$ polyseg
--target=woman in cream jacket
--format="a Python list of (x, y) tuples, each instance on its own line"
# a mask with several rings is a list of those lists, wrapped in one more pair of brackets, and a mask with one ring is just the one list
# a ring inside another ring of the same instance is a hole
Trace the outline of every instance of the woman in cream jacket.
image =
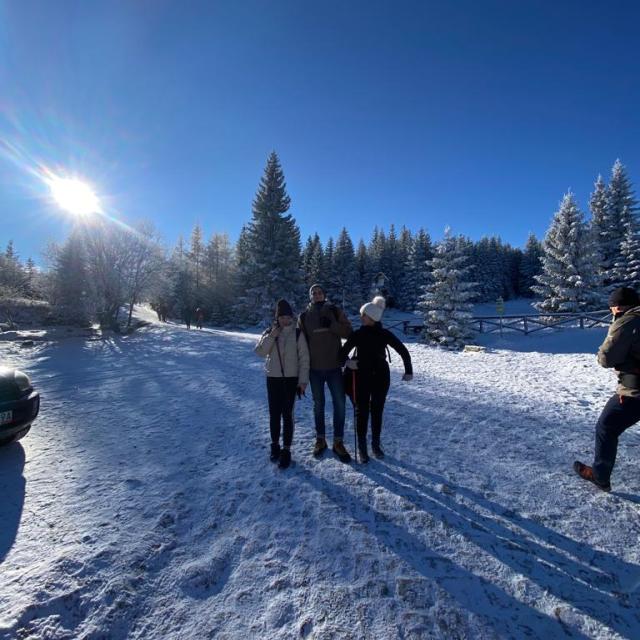
[[(260, 356), (266, 358), (265, 368), (267, 379), (267, 389), (270, 417), (271, 449), (270, 460), (278, 461), (280, 468), (287, 468), (291, 460), (290, 450), (293, 438), (294, 424), (293, 416), (296, 394), (303, 395), (309, 380), (309, 352), (305, 336), (293, 324), (293, 312), (287, 300), (279, 300), (276, 306), (274, 325), (263, 333), (255, 347), (254, 351)], [(280, 443), (281, 426), (283, 441), (281, 448)]]

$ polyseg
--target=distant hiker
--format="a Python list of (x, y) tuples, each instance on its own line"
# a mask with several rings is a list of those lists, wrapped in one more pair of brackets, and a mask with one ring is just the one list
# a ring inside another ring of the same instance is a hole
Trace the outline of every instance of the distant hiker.
[(190, 308), (188, 307), (184, 307), (182, 311), (183, 322), (184, 321), (188, 330), (191, 328), (191, 319), (192, 313)]
[[(405, 372), (401, 380), (408, 381), (412, 379), (412, 365), (409, 352), (402, 342), (392, 333), (381, 325), (381, 320), (385, 306), (384, 297), (376, 296), (373, 301), (362, 306), (360, 310), (362, 326), (349, 337), (340, 352), (341, 363), (347, 365), (345, 385), (352, 384), (355, 375), (355, 400), (358, 446), (358, 451), (362, 462), (368, 462), (369, 458), (367, 450), (367, 434), (369, 415), (371, 415), (371, 442), (373, 455), (383, 459), (384, 453), (381, 447), (381, 434), (384, 405), (390, 384), (390, 372), (386, 357), (388, 346), (392, 347), (402, 358)], [(347, 361), (348, 354), (355, 348), (354, 358)], [(351, 388), (347, 388), (347, 392), (352, 395)]]
[(299, 326), (306, 337), (309, 345), (310, 359), (310, 382), (314, 405), (314, 417), (316, 433), (316, 440), (313, 451), (314, 457), (320, 457), (327, 448), (325, 429), (325, 393), (324, 386), (326, 382), (331, 394), (333, 406), (333, 450), (342, 462), (349, 462), (351, 458), (343, 443), (345, 418), (345, 397), (342, 374), (339, 359), (339, 353), (342, 338), (347, 338), (352, 330), (349, 320), (340, 308), (326, 300), (325, 292), (321, 285), (315, 284), (309, 289), (310, 303), (299, 319)]
[(574, 469), (582, 478), (591, 482), (604, 491), (611, 491), (610, 478), (615, 463), (619, 436), (628, 428), (640, 421), (640, 297), (634, 289), (624, 287), (613, 290), (609, 298), (609, 306), (614, 317), (606, 338), (599, 350), (597, 356), (598, 363), (603, 367), (616, 369), (618, 376), (618, 386), (616, 392), (606, 404), (596, 424), (595, 439), (595, 450), (593, 466), (586, 465), (579, 461), (574, 461)]
[[(303, 395), (309, 381), (309, 353), (306, 338), (293, 324), (293, 312), (287, 300), (279, 300), (276, 306), (274, 325), (262, 334), (254, 350), (260, 356), (266, 358), (265, 370), (267, 375), (267, 388), (270, 418), (271, 448), (270, 460), (279, 463), (280, 468), (287, 468), (291, 460), (291, 448), (294, 430), (293, 416), (296, 393)], [(283, 446), (280, 448), (281, 421), (283, 429)]]
[(204, 312), (202, 308), (198, 307), (195, 312), (196, 320), (196, 325), (198, 329), (203, 329)]

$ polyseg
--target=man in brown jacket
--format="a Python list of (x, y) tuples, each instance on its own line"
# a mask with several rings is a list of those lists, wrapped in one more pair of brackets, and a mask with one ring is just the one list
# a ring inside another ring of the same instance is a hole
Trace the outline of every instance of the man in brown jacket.
[(325, 393), (324, 386), (326, 382), (331, 394), (333, 406), (333, 450), (342, 462), (348, 462), (352, 459), (344, 446), (345, 396), (339, 353), (342, 338), (347, 338), (352, 330), (349, 320), (341, 309), (327, 301), (324, 290), (320, 284), (313, 284), (309, 291), (310, 304), (300, 316), (299, 325), (307, 339), (310, 356), (310, 371), (309, 378), (314, 404), (314, 416), (316, 432), (316, 441), (313, 452), (313, 456), (320, 457), (327, 448), (325, 429)]
[(609, 305), (614, 317), (606, 338), (598, 352), (598, 363), (605, 368), (614, 368), (618, 374), (618, 387), (603, 409), (596, 426), (595, 451), (593, 466), (586, 465), (579, 461), (574, 461), (574, 469), (582, 478), (591, 482), (604, 491), (611, 491), (610, 478), (615, 463), (619, 436), (628, 428), (640, 421), (640, 297), (634, 289), (625, 287), (616, 289), (609, 296)]

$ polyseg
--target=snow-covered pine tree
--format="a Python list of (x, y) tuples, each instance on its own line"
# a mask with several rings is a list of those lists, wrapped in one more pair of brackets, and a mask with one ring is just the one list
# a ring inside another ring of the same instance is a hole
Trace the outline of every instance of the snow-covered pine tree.
[(287, 193), (285, 179), (277, 154), (273, 151), (269, 157), (252, 206), (252, 219), (246, 227), (246, 255), (242, 258), (247, 260), (241, 279), (243, 290), (240, 295), (239, 306), (250, 322), (267, 322), (272, 319), (275, 302), (280, 298), (285, 298), (295, 306), (301, 301), (303, 288), (301, 260), (300, 233), (294, 218), (288, 212), (290, 205), (290, 199)]
[(190, 267), (193, 271), (194, 283), (194, 292), (196, 303), (199, 307), (203, 302), (203, 297), (201, 289), (202, 281), (202, 265), (204, 258), (204, 247), (202, 230), (198, 223), (193, 228), (190, 240), (190, 245), (188, 255), (190, 262)]
[(544, 253), (543, 245), (536, 237), (533, 233), (530, 233), (527, 240), (520, 264), (519, 275), (519, 284), (518, 286), (520, 295), (527, 297), (533, 297), (534, 293), (530, 288), (536, 284), (535, 276), (540, 274), (542, 269), (542, 257)]
[(471, 336), (470, 321), (472, 316), (470, 300), (475, 296), (475, 283), (470, 282), (467, 278), (469, 272), (468, 257), (465, 252), (465, 245), (461, 238), (452, 237), (448, 227), (443, 240), (436, 245), (434, 256), (427, 264), (431, 272), (432, 281), (425, 286), (419, 305), (424, 314), (424, 327), (423, 336), (426, 342), (451, 349), (461, 349)]
[(478, 283), (477, 290), (478, 299), (482, 301), (495, 301), (498, 297), (503, 296), (503, 276), (504, 266), (501, 254), (501, 244), (499, 239), (495, 237), (483, 237), (474, 245), (472, 250), (474, 267), (471, 271), (469, 277)]
[(606, 229), (605, 234), (606, 240), (605, 271), (603, 275), (603, 281), (606, 287), (613, 288), (619, 279), (619, 274), (616, 265), (623, 261), (622, 245), (629, 226), (637, 224), (636, 220), (638, 208), (631, 184), (624, 166), (619, 159), (613, 164), (610, 182), (606, 192)]
[(61, 247), (55, 247), (53, 254), (53, 262), (51, 276), (51, 302), (59, 319), (66, 324), (72, 324), (85, 325), (89, 323), (95, 311), (95, 303), (87, 261), (83, 238), (80, 232), (74, 229)]
[(309, 237), (303, 253), (303, 267), (305, 286), (307, 290), (315, 283), (322, 283), (324, 270), (323, 265), (324, 258), (322, 245), (318, 234), (316, 232), (313, 237)]
[(339, 236), (336, 244), (333, 258), (334, 284), (336, 288), (337, 297), (333, 300), (341, 305), (347, 312), (353, 312), (357, 310), (363, 302), (360, 291), (353, 244), (346, 229), (347, 228), (343, 228)]
[(394, 224), (392, 222), (385, 242), (381, 270), (387, 277), (387, 306), (397, 306), (396, 300), (398, 292), (398, 287), (403, 271), (403, 265), (401, 261), (401, 257), (399, 243), (396, 233)]
[(607, 200), (607, 187), (601, 175), (598, 176), (594, 184), (594, 191), (590, 194), (589, 205), (591, 216), (590, 225), (595, 244), (599, 257), (599, 273), (604, 281), (608, 270), (614, 264), (610, 261), (616, 256), (617, 248), (610, 238), (608, 231)]
[(433, 248), (429, 234), (422, 227), (414, 238), (407, 262), (404, 288), (405, 292), (404, 296), (405, 300), (406, 310), (413, 312), (417, 310), (419, 301), (423, 293), (423, 287), (430, 281), (431, 273), (428, 263), (433, 257)]
[(403, 225), (397, 243), (397, 249), (394, 268), (395, 290), (395, 306), (403, 310), (410, 310), (409, 297), (409, 293), (407, 285), (409, 276), (409, 266), (408, 262), (413, 244), (412, 233)]
[(564, 197), (545, 237), (541, 273), (534, 278), (538, 284), (530, 288), (543, 300), (533, 304), (538, 310), (552, 312), (576, 312), (601, 308), (603, 301), (598, 270), (598, 256), (593, 235), (591, 231), (584, 221), (584, 216), (577, 204), (573, 193), (568, 192)]
[(614, 271), (616, 278), (615, 287), (630, 287), (640, 291), (640, 230), (637, 222), (633, 220), (627, 224), (626, 232), (621, 245), (621, 257), (619, 261), (614, 264)]
[(333, 302), (339, 302), (340, 295), (337, 287), (334, 261), (335, 247), (335, 243), (333, 237), (329, 237), (323, 252), (323, 266), (324, 270), (322, 280), (320, 284), (324, 287), (326, 297)]
[(356, 265), (356, 270), (358, 277), (360, 299), (368, 301), (371, 288), (371, 284), (373, 277), (368, 251), (363, 239), (360, 239), (355, 257)]
[(203, 266), (203, 273), (205, 284), (203, 295), (205, 311), (213, 322), (217, 324), (224, 324), (232, 319), (230, 312), (234, 295), (233, 287), (234, 279), (234, 271), (233, 250), (227, 234), (214, 233), (205, 247)]
[(366, 297), (370, 299), (375, 295), (379, 293), (374, 285), (373, 281), (380, 272), (386, 274), (385, 269), (389, 269), (386, 252), (386, 236), (384, 231), (375, 226), (374, 230), (367, 249), (371, 271), (371, 278), (369, 292)]

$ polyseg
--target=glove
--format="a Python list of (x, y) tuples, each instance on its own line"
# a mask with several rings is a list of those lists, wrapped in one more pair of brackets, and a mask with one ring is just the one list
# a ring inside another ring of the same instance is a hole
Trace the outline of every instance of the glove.
[(357, 359), (348, 359), (346, 363), (346, 367), (349, 369), (353, 370), (357, 370), (358, 368), (358, 363)]
[(405, 373), (402, 377), (402, 381), (410, 381), (413, 379), (413, 375), (411, 374), (407, 374)]
[(324, 316), (320, 318), (320, 326), (323, 328), (329, 328), (331, 325), (331, 319), (328, 317)]

